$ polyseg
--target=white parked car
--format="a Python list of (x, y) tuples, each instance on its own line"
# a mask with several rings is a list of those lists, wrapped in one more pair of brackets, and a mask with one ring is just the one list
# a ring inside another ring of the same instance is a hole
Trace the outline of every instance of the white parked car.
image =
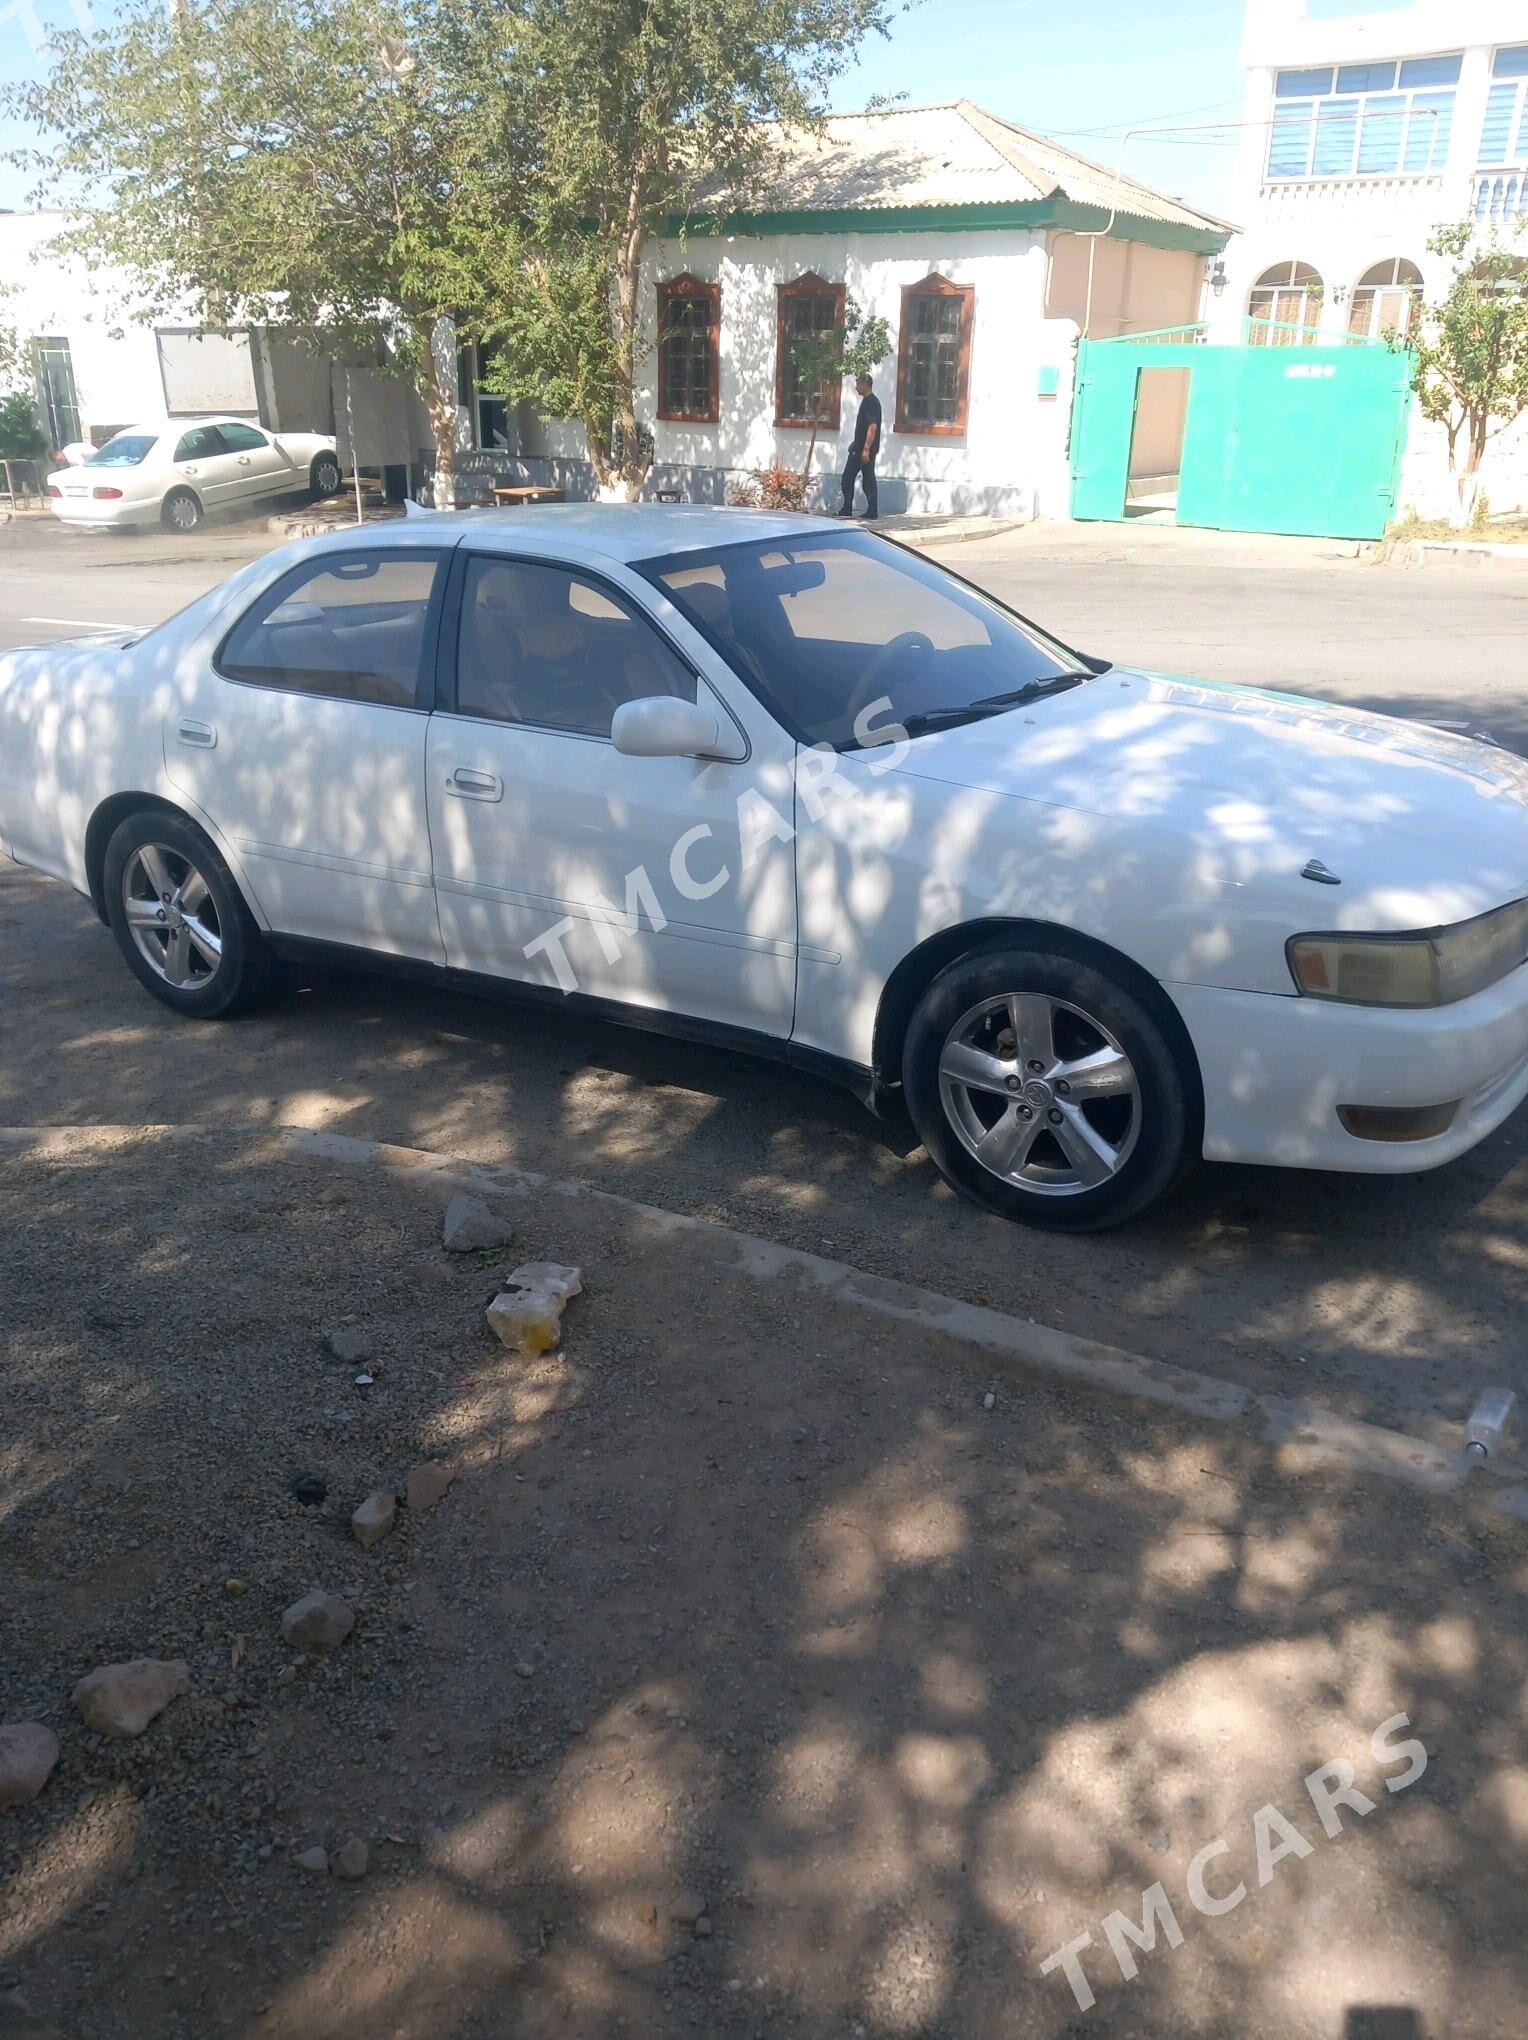
[(337, 493), (343, 480), (334, 437), (311, 433), (274, 433), (233, 417), (207, 417), (125, 429), (81, 461), (49, 474), (46, 487), (49, 506), (63, 523), (128, 528), (161, 523), (177, 531), (194, 530), (206, 515), (267, 496), (306, 491), (323, 498)]
[(0, 836), (13, 856), (88, 893), (142, 985), (188, 1018), (231, 1015), (258, 997), (277, 957), (320, 955), (504, 989), (692, 1038), (719, 1039), (838, 1077), (878, 1108), (902, 1100), (940, 1171), (977, 1203), (1038, 1225), (1087, 1230), (1142, 1212), (1200, 1157), (1354, 1171), (1421, 1170), (1460, 1155), (1501, 1124), (1528, 1088), (1528, 765), (1487, 743), (1269, 692), (1163, 677), (1081, 657), (939, 566), (863, 530), (738, 510), (566, 507), (368, 528), (272, 553), (153, 631), (26, 648), (0, 659)]

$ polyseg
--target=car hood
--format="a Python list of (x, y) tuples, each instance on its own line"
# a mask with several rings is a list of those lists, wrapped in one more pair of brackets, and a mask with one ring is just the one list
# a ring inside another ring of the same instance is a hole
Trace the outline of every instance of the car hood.
[[(1307, 919), (1314, 894), (1324, 895), (1323, 924), (1341, 928), (1424, 928), (1465, 919), (1528, 893), (1528, 764), (1489, 741), (1284, 693), (1114, 668), (1086, 685), (995, 717), (916, 738), (900, 768), (903, 773), (1099, 815), (1128, 832), (1186, 837), (1201, 866), (1213, 865), (1218, 882), (1286, 892)], [(1328, 889), (1301, 876), (1314, 859), (1342, 882)]]

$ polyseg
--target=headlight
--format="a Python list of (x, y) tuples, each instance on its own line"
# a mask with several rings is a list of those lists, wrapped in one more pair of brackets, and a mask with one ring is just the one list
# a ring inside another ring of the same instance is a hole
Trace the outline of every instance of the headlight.
[(1350, 1003), (1417, 1008), (1445, 1005), (1471, 997), (1528, 960), (1528, 900), (1522, 900), (1454, 927), (1390, 936), (1315, 934), (1294, 937), (1286, 947), (1296, 987), (1307, 996)]

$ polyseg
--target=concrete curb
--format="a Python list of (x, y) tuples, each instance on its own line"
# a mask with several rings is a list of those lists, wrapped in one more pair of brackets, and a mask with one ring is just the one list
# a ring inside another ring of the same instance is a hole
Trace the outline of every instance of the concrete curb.
[(1375, 555), (1385, 565), (1419, 568), (1443, 559), (1456, 558), (1477, 566), (1488, 566), (1500, 563), (1516, 566), (1528, 566), (1528, 544), (1502, 544), (1464, 540), (1396, 540), (1382, 542)]
[(63, 1152), (79, 1134), (146, 1134), (179, 1139), (263, 1133), (294, 1152), (348, 1166), (374, 1166), (485, 1196), (586, 1199), (637, 1215), (665, 1232), (699, 1235), (727, 1248), (740, 1271), (758, 1280), (791, 1279), (814, 1286), (838, 1302), (946, 1334), (1011, 1365), (1105, 1392), (1139, 1397), (1200, 1420), (1231, 1425), (1279, 1451), (1293, 1469), (1328, 1463), (1442, 1496), (1470, 1487), (1484, 1507), (1528, 1523), (1528, 1482), (1384, 1426), (1333, 1414), (1316, 1404), (1244, 1386), (1088, 1340), (910, 1284), (857, 1271), (850, 1265), (613, 1193), (527, 1171), (480, 1166), (448, 1155), (311, 1129), (248, 1129), (197, 1125), (173, 1127), (90, 1126), (0, 1129), (0, 1145)]

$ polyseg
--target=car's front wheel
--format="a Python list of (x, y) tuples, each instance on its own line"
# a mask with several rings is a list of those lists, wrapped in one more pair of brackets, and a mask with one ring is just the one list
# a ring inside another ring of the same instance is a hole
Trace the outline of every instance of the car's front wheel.
[(338, 459), (333, 453), (324, 453), (315, 458), (310, 469), (310, 482), (312, 494), (319, 499), (329, 498), (337, 494), (341, 488), (343, 477)]
[(190, 489), (178, 488), (169, 492), (163, 502), (161, 514), (163, 524), (169, 529), (183, 533), (194, 531), (203, 522), (204, 510), (198, 497)]
[(253, 1005), (267, 987), (271, 965), (270, 953), (229, 869), (210, 839), (183, 817), (152, 808), (135, 813), (119, 825), (108, 842), (103, 869), (103, 888), (109, 922), (126, 962), (148, 991), (171, 1009), (193, 1018), (226, 1018)]
[(963, 1194), (1006, 1217), (1053, 1230), (1085, 1232), (1120, 1224), (1142, 1213), (1169, 1191), (1195, 1160), (1195, 1097), (1174, 1043), (1126, 978), (1068, 951), (1059, 939), (1056, 947), (991, 946), (956, 960), (931, 983), (914, 1014), (905, 1043), (903, 1075), (908, 1110), (940, 1173)]

